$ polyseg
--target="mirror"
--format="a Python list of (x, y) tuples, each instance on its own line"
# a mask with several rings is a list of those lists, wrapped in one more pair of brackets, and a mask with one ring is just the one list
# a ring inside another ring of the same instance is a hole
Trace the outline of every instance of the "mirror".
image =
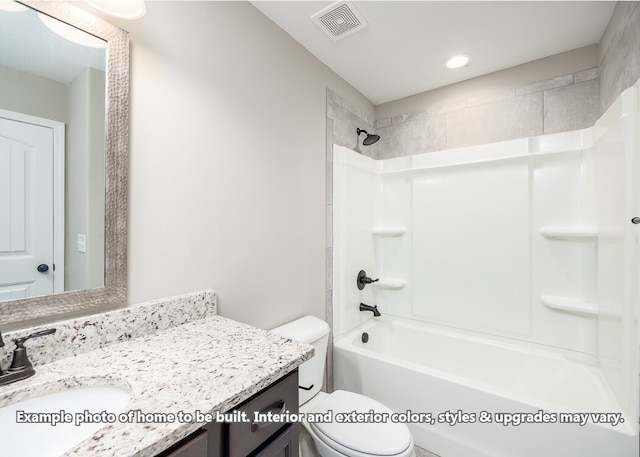
[(7, 90), (0, 91), (0, 180), (3, 184), (0, 194), (0, 301), (104, 286), (104, 186), (105, 80), (106, 42), (49, 16), (14, 2), (0, 2), (0, 81)]
[[(126, 289), (129, 45), (127, 33), (68, 3), (39, 1), (6, 2), (0, 0), (0, 327), (29, 325), (31, 320), (86, 312), (94, 308), (126, 303)], [(4, 11), (3, 4), (13, 5), (24, 11)], [(70, 31), (76, 36), (63, 35)]]

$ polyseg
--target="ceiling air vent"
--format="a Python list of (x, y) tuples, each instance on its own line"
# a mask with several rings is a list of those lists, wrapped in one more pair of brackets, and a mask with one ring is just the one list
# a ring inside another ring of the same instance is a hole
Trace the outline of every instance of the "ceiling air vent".
[(367, 27), (368, 24), (352, 2), (339, 1), (310, 17), (333, 41), (337, 41)]

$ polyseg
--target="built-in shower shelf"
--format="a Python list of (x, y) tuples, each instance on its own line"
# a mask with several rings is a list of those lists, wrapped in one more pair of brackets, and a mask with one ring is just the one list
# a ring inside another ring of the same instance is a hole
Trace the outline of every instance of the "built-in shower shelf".
[(396, 237), (404, 235), (407, 231), (407, 227), (396, 226), (390, 227), (392, 226), (384, 226), (382, 227), (376, 227), (372, 229), (372, 234), (376, 236), (385, 237)]
[(540, 299), (541, 301), (546, 307), (570, 313), (584, 315), (598, 315), (598, 303), (588, 302), (578, 299), (563, 297), (542, 295)]
[(596, 238), (598, 234), (596, 229), (592, 227), (578, 227), (556, 226), (545, 226), (540, 228), (540, 233), (547, 238), (564, 238), (589, 239)]
[(381, 278), (380, 280), (374, 283), (375, 287), (382, 289), (400, 289), (406, 286), (407, 281), (403, 279), (391, 278)]

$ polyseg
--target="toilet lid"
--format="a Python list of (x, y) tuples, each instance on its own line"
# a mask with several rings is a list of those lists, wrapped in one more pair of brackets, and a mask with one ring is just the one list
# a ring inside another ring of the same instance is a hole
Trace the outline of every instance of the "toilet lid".
[[(312, 428), (323, 441), (330, 440), (346, 448), (360, 453), (381, 456), (392, 456), (404, 452), (410, 445), (412, 441), (411, 435), (406, 425), (402, 423), (395, 423), (390, 420), (392, 412), (389, 408), (370, 398), (356, 393), (338, 390), (331, 394), (312, 411), (316, 413), (323, 413), (332, 412), (333, 422), (319, 423), (309, 422)], [(340, 422), (336, 420), (339, 413), (346, 414), (350, 420), (353, 411), (363, 414), (362, 420), (374, 420), (372, 412), (386, 414), (386, 421), (378, 423), (372, 422)], [(332, 442), (326, 444), (332, 447)]]

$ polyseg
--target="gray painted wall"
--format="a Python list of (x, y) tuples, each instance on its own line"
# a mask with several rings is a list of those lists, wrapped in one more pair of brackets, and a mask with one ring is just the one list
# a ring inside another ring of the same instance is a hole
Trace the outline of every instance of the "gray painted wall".
[(374, 106), (248, 2), (147, 2), (147, 14), (137, 21), (109, 21), (130, 32), (131, 46), (129, 265), (129, 303), (135, 303), (208, 288), (217, 290), (220, 315), (268, 329), (305, 314), (325, 317), (325, 153), (326, 95), (327, 87), (349, 99), (373, 120)]

